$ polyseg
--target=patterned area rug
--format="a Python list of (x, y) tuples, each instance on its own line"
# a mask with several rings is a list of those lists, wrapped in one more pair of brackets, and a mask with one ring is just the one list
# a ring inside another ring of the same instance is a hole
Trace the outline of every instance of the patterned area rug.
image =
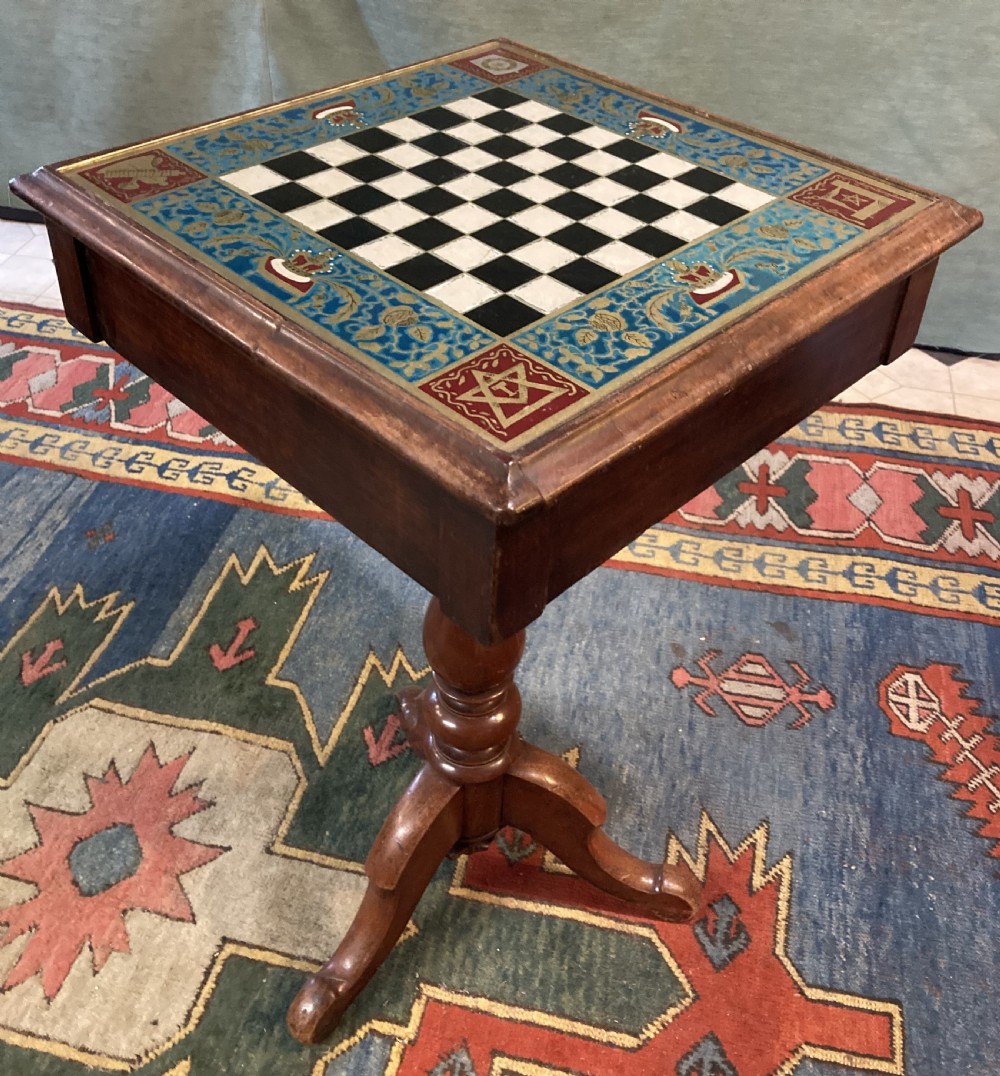
[(489, 851), (444, 865), (388, 962), (327, 1045), (305, 1050), (287, 1036), (283, 1015), (305, 972), (327, 957), (361, 897), (361, 863), (382, 817), (416, 768), (395, 716), (394, 691), (425, 675), (419, 632), (426, 597), (416, 586), (119, 357), (82, 339), (52, 313), (0, 307), (0, 698), (0, 923), (0, 1072), (22, 1074), (404, 1074), (428, 1076), (730, 1076), (1000, 1072), (996, 990), (1000, 909), (1000, 428), (907, 412), (824, 408), (635, 542), (552, 605), (530, 632), (521, 678), (528, 736), (567, 757), (609, 796), (611, 834), (640, 855), (686, 861), (704, 882), (704, 908), (688, 926), (646, 921), (580, 883), (523, 834), (507, 830)]

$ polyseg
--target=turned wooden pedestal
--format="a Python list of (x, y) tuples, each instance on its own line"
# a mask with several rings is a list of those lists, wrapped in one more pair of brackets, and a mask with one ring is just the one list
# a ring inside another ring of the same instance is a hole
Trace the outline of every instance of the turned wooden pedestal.
[(644, 862), (617, 846), (601, 829), (607, 813), (602, 795), (561, 758), (525, 742), (516, 734), (522, 705), (513, 675), (523, 650), (524, 632), (489, 647), (479, 643), (444, 615), (437, 600), (432, 598), (424, 621), (424, 646), (433, 671), (432, 684), (422, 691), (412, 689), (400, 695), (402, 724), (413, 747), (425, 763), (384, 824), (366, 861), (368, 887), (354, 922), (331, 959), (307, 981), (288, 1011), (290, 1031), (303, 1042), (314, 1044), (327, 1036), (394, 946), (430, 880), (445, 856), (484, 849), (504, 824), (529, 833), (584, 879), (652, 915), (670, 921), (684, 921), (696, 911), (699, 886), (684, 866)]

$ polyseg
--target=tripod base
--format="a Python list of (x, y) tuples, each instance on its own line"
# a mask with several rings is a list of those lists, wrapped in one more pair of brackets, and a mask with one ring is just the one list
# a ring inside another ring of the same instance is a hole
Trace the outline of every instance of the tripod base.
[(692, 874), (681, 866), (646, 862), (624, 851), (602, 831), (607, 805), (595, 788), (562, 759), (521, 740), (515, 732), (521, 708), (513, 674), (523, 646), (523, 632), (493, 647), (484, 647), (446, 619), (433, 599), (425, 623), (424, 644), (434, 672), (433, 684), (423, 691), (411, 689), (400, 696), (402, 723), (412, 745), (425, 759), (425, 764), (388, 816), (366, 860), (367, 889), (354, 921), (331, 959), (305, 983), (288, 1011), (291, 1034), (304, 1043), (316, 1043), (328, 1036), (396, 943), (423, 893), (445, 856), (485, 848), (502, 826), (510, 825), (531, 835), (579, 876), (652, 916), (676, 923), (690, 918), (697, 908), (699, 888)]

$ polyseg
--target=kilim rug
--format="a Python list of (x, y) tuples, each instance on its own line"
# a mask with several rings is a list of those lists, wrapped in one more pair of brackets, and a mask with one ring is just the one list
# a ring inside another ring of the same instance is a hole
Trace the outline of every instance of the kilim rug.
[(446, 1076), (831, 1076), (871, 1071), (929, 1076), (1000, 1072), (997, 970), (1000, 958), (1000, 426), (870, 408), (826, 407), (636, 541), (553, 604), (531, 630), (521, 676), (528, 735), (564, 755), (608, 795), (611, 834), (639, 855), (685, 860), (704, 882), (704, 907), (689, 925), (650, 922), (580, 883), (523, 834), (506, 830), (490, 850), (443, 866), (393, 954), (328, 1044), (306, 1050), (288, 1037), (283, 1015), (305, 972), (329, 955), (362, 894), (361, 864), (382, 818), (417, 766), (400, 733), (393, 692), (425, 675), (419, 635), (426, 594), (116, 354), (86, 342), (51, 312), (0, 308), (0, 768), (0, 1073), (78, 1076), (91, 1071), (193, 1076), (223, 1073)]

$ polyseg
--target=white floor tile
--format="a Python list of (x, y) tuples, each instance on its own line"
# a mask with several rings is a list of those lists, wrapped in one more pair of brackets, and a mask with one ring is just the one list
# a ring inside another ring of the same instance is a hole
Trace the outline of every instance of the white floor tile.
[(0, 220), (0, 255), (9, 255), (17, 253), (36, 236), (31, 225), (13, 221)]
[(945, 393), (951, 393), (951, 384), (948, 367), (923, 351), (913, 348), (883, 368), (887, 377), (902, 387)]
[(56, 285), (55, 267), (50, 259), (17, 255), (12, 257), (8, 257), (0, 267), (0, 296), (11, 301), (33, 302), (41, 295)]
[(967, 418), (988, 420), (1000, 424), (1000, 399), (989, 398), (976, 396), (967, 396), (955, 394), (956, 414)]
[(997, 401), (1000, 408), (1000, 361), (981, 358), (967, 358), (950, 367), (952, 388), (955, 395), (986, 397)]
[(943, 392), (911, 387), (901, 387), (893, 391), (876, 398), (870, 402), (888, 406), (927, 411), (951, 415), (956, 414), (954, 398), (951, 392)]

